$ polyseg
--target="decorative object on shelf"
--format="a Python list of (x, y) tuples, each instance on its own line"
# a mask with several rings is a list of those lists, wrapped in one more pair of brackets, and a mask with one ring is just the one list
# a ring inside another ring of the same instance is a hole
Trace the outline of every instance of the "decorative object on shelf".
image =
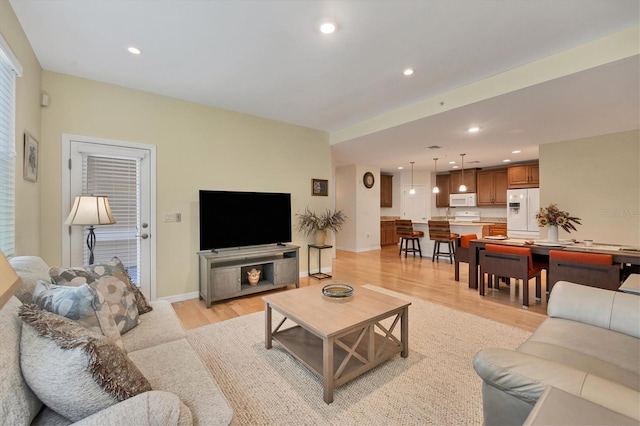
[(33, 182), (37, 181), (39, 155), (39, 142), (28, 133), (24, 133), (24, 153), (23, 174), (23, 178), (28, 181)]
[(413, 182), (414, 174), (414, 163), (416, 162), (410, 162), (411, 166), (411, 187), (409, 191), (410, 196), (411, 195), (415, 195), (416, 192), (414, 186)]
[(328, 196), (328, 180), (322, 179), (318, 179), (312, 178), (312, 196)]
[(354, 294), (354, 290), (352, 286), (347, 284), (339, 283), (330, 283), (332, 284), (325, 285), (322, 290), (323, 295), (332, 298), (336, 298), (340, 299), (349, 297)]
[(461, 184), (459, 187), (459, 192), (466, 192), (467, 190), (467, 188), (465, 184), (464, 183), (464, 157), (466, 154), (462, 153), (464, 154), (460, 154), (461, 158), (461, 169), (462, 167), (461, 176)]
[(248, 279), (250, 285), (257, 285), (260, 279), (260, 277), (261, 271), (254, 268), (249, 271), (247, 271)]
[(552, 242), (558, 242), (558, 226), (570, 233), (573, 230), (577, 230), (573, 223), (581, 225), (580, 218), (571, 216), (568, 212), (560, 210), (557, 205), (552, 203), (547, 207), (541, 207), (536, 215), (537, 222), (539, 227), (549, 226), (548, 240)]
[(86, 242), (90, 252), (89, 264), (94, 264), (94, 250), (96, 243), (95, 229), (93, 225), (108, 225), (116, 223), (110, 208), (107, 196), (82, 195), (76, 197), (72, 208), (65, 222), (66, 225), (89, 225), (88, 234)]
[[(437, 187), (437, 182), (436, 184), (433, 188), (432, 191), (434, 194), (438, 194), (440, 191), (438, 185)], [(438, 158), (434, 158), (435, 170), (434, 168), (435, 172), (434, 172), (436, 175), (437, 177), (437, 162)]]
[(325, 244), (326, 230), (330, 230), (337, 232), (340, 230), (346, 219), (346, 217), (343, 212), (339, 210), (334, 212), (328, 209), (320, 214), (317, 214), (306, 207), (304, 213), (295, 215), (298, 217), (298, 229), (306, 236), (314, 234), (314, 244), (321, 246)]
[(373, 187), (375, 182), (375, 180), (374, 175), (370, 172), (366, 172), (363, 177), (363, 183), (365, 187), (369, 189)]

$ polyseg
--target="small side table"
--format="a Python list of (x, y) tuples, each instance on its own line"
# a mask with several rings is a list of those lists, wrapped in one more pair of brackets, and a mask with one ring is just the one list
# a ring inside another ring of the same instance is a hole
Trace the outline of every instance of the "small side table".
[[(323, 249), (328, 249), (334, 247), (331, 245), (322, 245), (308, 244), (308, 264), (309, 276), (319, 280), (330, 278), (333, 276), (328, 274), (321, 272), (321, 254)], [(310, 254), (311, 248), (318, 249), (318, 273), (311, 273), (310, 262)]]

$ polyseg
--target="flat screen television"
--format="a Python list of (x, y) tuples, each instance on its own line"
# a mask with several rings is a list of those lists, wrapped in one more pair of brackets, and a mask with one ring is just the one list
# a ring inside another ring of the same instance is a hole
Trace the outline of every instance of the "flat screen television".
[(199, 190), (200, 232), (200, 251), (249, 246), (292, 242), (291, 206), (291, 193), (239, 192), (229, 191)]

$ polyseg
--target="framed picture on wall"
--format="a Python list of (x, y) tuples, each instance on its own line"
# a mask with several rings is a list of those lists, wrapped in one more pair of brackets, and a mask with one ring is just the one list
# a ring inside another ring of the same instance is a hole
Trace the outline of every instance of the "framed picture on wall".
[(328, 180), (320, 179), (312, 179), (312, 195), (315, 196), (328, 196)]
[(23, 176), (26, 181), (37, 182), (39, 155), (39, 142), (29, 134), (25, 132), (24, 137), (24, 155)]

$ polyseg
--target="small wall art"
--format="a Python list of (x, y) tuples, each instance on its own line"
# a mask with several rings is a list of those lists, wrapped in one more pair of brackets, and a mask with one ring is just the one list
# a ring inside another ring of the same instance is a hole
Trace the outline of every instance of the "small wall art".
[(328, 180), (320, 179), (312, 179), (312, 195), (315, 196), (328, 196)]
[(25, 132), (24, 137), (24, 155), (23, 176), (26, 181), (37, 182), (39, 155), (39, 142), (29, 134)]

